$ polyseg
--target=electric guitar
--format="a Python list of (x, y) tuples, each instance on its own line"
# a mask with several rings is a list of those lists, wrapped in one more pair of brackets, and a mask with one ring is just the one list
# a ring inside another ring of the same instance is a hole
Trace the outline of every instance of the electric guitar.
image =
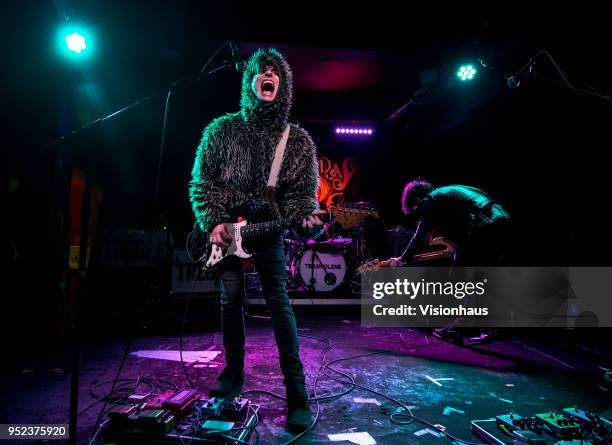
[[(413, 263), (418, 263), (441, 259), (449, 259), (454, 262), (456, 259), (456, 251), (457, 249), (455, 244), (447, 239), (442, 237), (434, 238), (430, 243), (430, 246), (443, 246), (443, 249), (425, 253), (413, 255)], [(377, 270), (381, 268), (393, 267), (392, 260), (383, 260), (375, 259), (362, 264), (357, 270), (358, 273), (363, 273), (369, 271)]]
[[(202, 256), (206, 259), (205, 268), (212, 268), (224, 259), (230, 256), (235, 256), (241, 258), (247, 258), (251, 257), (253, 253), (248, 250), (245, 245), (248, 241), (272, 235), (279, 235), (286, 229), (299, 227), (301, 224), (303, 218), (289, 218), (251, 224), (245, 220), (235, 223), (230, 223), (229, 229), (233, 236), (228, 246), (223, 247), (209, 241), (206, 253)], [(378, 219), (378, 213), (374, 210), (370, 208), (360, 207), (338, 207), (327, 213), (319, 213), (317, 216), (324, 222), (336, 221), (346, 230), (361, 222), (367, 217), (373, 217)]]

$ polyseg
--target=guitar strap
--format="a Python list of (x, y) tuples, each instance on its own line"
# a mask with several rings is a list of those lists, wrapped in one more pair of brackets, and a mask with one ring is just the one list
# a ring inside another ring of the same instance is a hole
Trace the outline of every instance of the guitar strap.
[(290, 131), (290, 126), (288, 123), (284, 130), (280, 140), (276, 148), (274, 157), (268, 179), (265, 192), (265, 198), (267, 202), (271, 204), (279, 218), (283, 218), (275, 200), (276, 187), (287, 143)]

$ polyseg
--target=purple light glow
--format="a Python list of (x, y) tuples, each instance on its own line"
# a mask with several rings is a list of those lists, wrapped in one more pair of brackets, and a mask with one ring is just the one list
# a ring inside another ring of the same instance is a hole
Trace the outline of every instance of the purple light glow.
[(352, 128), (340, 127), (336, 127), (335, 132), (337, 134), (341, 134), (362, 135), (372, 135), (373, 133), (373, 129), (369, 128)]

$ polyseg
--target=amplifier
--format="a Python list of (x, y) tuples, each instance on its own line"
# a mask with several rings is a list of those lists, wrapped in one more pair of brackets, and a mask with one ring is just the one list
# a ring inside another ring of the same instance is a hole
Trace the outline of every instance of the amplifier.
[[(202, 265), (191, 261), (188, 256), (186, 250), (175, 250), (173, 254), (172, 263), (171, 294), (189, 294), (193, 289), (193, 294), (216, 293), (219, 291), (218, 280), (215, 273), (202, 270)], [(194, 280), (196, 282), (194, 287)]]
[(167, 230), (145, 230), (123, 229), (104, 229), (102, 236), (100, 255), (100, 265), (110, 267), (150, 267), (157, 266), (168, 257), (168, 251), (169, 235)]

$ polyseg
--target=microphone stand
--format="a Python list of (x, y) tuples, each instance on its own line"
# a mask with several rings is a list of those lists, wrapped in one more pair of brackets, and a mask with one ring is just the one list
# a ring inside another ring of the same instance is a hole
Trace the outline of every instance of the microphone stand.
[(199, 72), (192, 76), (178, 80), (168, 87), (160, 90), (147, 96), (137, 100), (129, 105), (114, 111), (104, 117), (98, 118), (80, 127), (74, 129), (67, 134), (53, 140), (41, 147), (39, 151), (43, 151), (61, 143), (64, 143), (86, 130), (97, 126), (117, 116), (138, 106), (149, 102), (153, 99), (165, 93), (172, 93), (175, 88), (181, 83), (190, 81), (193, 82), (198, 82), (202, 77), (211, 75), (225, 68), (233, 68), (233, 63), (229, 62), (218, 66), (207, 72)]
[[(518, 72), (520, 73), (524, 70), (528, 70), (524, 77), (536, 79), (541, 81), (563, 87), (570, 90), (579, 95), (593, 97), (606, 100), (611, 107), (612, 105), (612, 94), (605, 92), (599, 92), (594, 90), (579, 88), (571, 84), (550, 53), (545, 50), (539, 50), (537, 54), (529, 59), (528, 63)], [(536, 58), (542, 55), (547, 57), (559, 75), (562, 80), (562, 82), (557, 81), (540, 76), (532, 70), (535, 65)], [(511, 77), (507, 80), (509, 81), (515, 77), (520, 77), (520, 74)], [(516, 85), (512, 88), (515, 88), (519, 86), (520, 79), (518, 79)]]
[[(79, 295), (83, 292), (87, 270), (87, 258), (89, 230), (91, 182), (90, 175), (85, 172), (85, 186), (83, 197), (81, 213), (81, 224), (79, 258), (79, 269), (77, 273), (77, 284), (71, 299), (73, 306), (72, 311), (73, 317), (69, 327), (72, 346), (72, 355), (69, 416), (69, 445), (77, 445), (77, 431), (80, 363), (79, 318)], [(168, 87), (142, 98), (105, 116), (96, 119), (80, 127), (74, 129), (69, 133), (51, 141), (40, 148), (41, 152), (67, 142), (87, 130), (102, 124), (122, 114), (127, 111), (149, 102), (153, 99), (165, 93), (166, 97), (166, 111), (169, 104), (170, 95), (179, 84), (186, 82), (196, 82), (225, 68), (231, 68), (235, 64), (226, 61), (222, 64), (208, 71), (207, 70), (209, 64), (229, 42), (225, 42), (216, 50), (199, 72), (191, 76), (177, 80)], [(98, 426), (105, 407), (115, 387), (116, 378), (108, 394), (95, 426), (96, 430), (94, 434), (98, 433)], [(165, 142), (165, 121), (167, 114), (165, 112), (161, 144), (162, 150)], [(153, 225), (158, 210), (154, 202)], [(158, 176), (155, 195), (155, 202), (158, 194), (159, 180)], [(151, 245), (148, 245), (149, 254)], [(161, 155), (159, 161), (161, 167)]]
[(529, 74), (525, 77), (541, 81), (550, 84), (562, 87), (582, 96), (593, 97), (606, 100), (611, 107), (612, 105), (612, 95), (608, 93), (576, 87), (565, 83), (546, 78), (534, 73)]

